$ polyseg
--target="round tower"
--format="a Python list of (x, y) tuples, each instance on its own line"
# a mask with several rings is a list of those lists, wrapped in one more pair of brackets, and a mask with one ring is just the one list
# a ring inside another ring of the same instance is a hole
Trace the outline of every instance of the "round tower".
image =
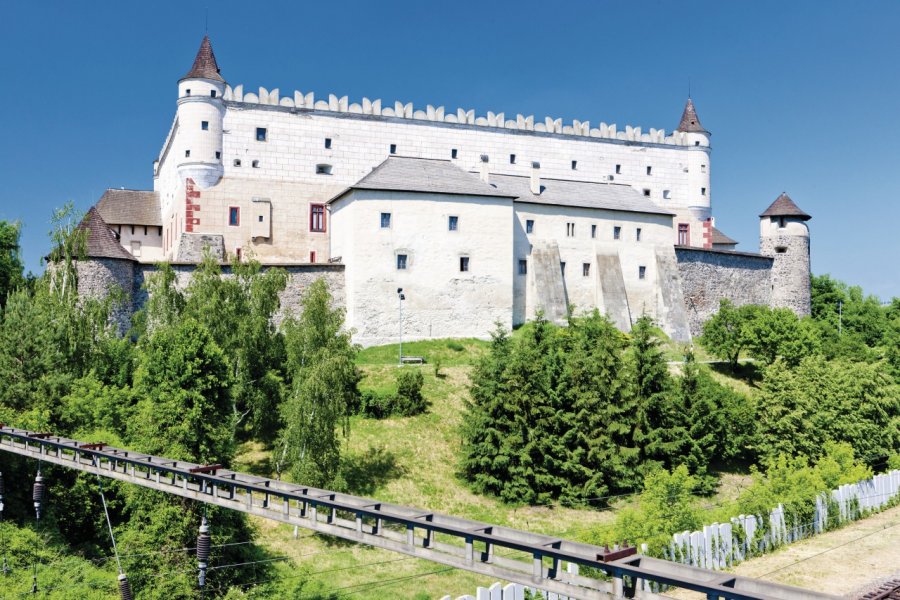
[(677, 224), (689, 224), (689, 246), (708, 246), (704, 237), (705, 228), (704, 223), (711, 217), (710, 154), (711, 150), (710, 143), (711, 134), (702, 126), (691, 98), (689, 96), (676, 131), (683, 133), (689, 150), (686, 154), (687, 184), (686, 198), (678, 199), (678, 205), (671, 207), (676, 213)]
[(223, 97), (226, 83), (221, 76), (208, 36), (204, 37), (191, 69), (178, 83), (177, 132), (176, 156), (178, 173), (183, 183), (189, 177), (198, 186), (204, 189), (216, 184), (224, 173), (222, 157), (224, 108)]
[(774, 258), (771, 277), (772, 291), (770, 303), (772, 307), (788, 307), (801, 317), (811, 315), (810, 264), (810, 240), (807, 222), (812, 217), (800, 209), (786, 193), (782, 193), (760, 216), (760, 253)]

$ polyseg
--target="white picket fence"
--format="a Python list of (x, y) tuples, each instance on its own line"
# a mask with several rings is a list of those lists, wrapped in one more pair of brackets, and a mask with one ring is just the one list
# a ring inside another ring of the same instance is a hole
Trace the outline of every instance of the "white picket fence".
[[(515, 583), (509, 583), (504, 585), (497, 581), (488, 588), (480, 587), (477, 588), (475, 595), (465, 595), (457, 597), (456, 600), (524, 600), (526, 590), (528, 590), (533, 598), (539, 592), (545, 600), (571, 600), (568, 596), (558, 594)], [(577, 575), (578, 573), (578, 565), (567, 562), (566, 572)], [(440, 600), (453, 600), (450, 595), (446, 595)]]
[(746, 559), (748, 555), (762, 553), (772, 548), (803, 539), (824, 531), (830, 526), (854, 520), (883, 507), (900, 494), (900, 470), (896, 470), (853, 484), (845, 484), (829, 493), (824, 493), (817, 498), (814, 517), (809, 523), (799, 522), (786, 513), (781, 503), (768, 514), (768, 529), (762, 534), (757, 534), (763, 524), (761, 517), (754, 515), (740, 515), (731, 519), (729, 523), (714, 523), (704, 527), (700, 531), (676, 533), (666, 553), (666, 558), (675, 562), (716, 570), (722, 570)]

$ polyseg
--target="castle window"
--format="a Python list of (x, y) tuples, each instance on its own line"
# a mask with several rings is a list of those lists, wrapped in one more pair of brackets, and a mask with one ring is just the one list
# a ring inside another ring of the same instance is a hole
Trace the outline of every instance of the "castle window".
[(525, 259), (520, 259), (518, 262), (518, 274), (521, 275), (526, 275), (527, 273), (527, 260)]
[(693, 145), (698, 146), (700, 145), (700, 142), (699, 141), (695, 141), (695, 144)]
[(398, 254), (396, 257), (397, 270), (407, 270), (407, 254)]
[(584, 277), (589, 277), (590, 275), (590, 263), (583, 263), (583, 267), (582, 271)]
[(256, 130), (256, 141), (263, 142), (267, 141), (267, 129), (259, 127)]
[(201, 121), (201, 129), (205, 131), (207, 131), (209, 128), (209, 122), (207, 121)]
[(526, 233), (529, 234), (533, 233), (534, 225), (534, 220), (526, 220)]
[(264, 223), (264, 216), (262, 215), (258, 215), (258, 222), (262, 223), (263, 221)]
[(235, 255), (236, 259), (240, 262), (242, 258), (242, 250), (240, 247), (236, 247), (235, 250)]
[(310, 204), (310, 232), (326, 232), (325, 209), (323, 204)]
[(332, 166), (328, 164), (316, 164), (316, 174), (323, 175), (332, 175)]
[(458, 229), (458, 216), (449, 216), (448, 221), (448, 230), (451, 231), (457, 231)]
[(451, 149), (451, 159), (457, 159), (458, 155), (458, 151), (456, 148), (452, 148), (454, 149)]
[(596, 238), (597, 226), (596, 224), (592, 224), (591, 227), (591, 236), (592, 238)]
[(325, 138), (324, 145), (325, 149), (331, 149), (332, 147), (332, 139), (330, 138)]
[(189, 149), (185, 151), (185, 156), (186, 158), (191, 156), (190, 155), (191, 151)]
[(314, 251), (310, 251), (309, 256), (309, 262), (312, 263), (316, 263), (316, 252)]
[(397, 145), (395, 144), (390, 144), (389, 151), (391, 155), (396, 154), (397, 150)]
[(391, 227), (391, 213), (387, 212), (382, 212), (380, 216), (380, 221), (382, 229)]
[(702, 196), (706, 196), (706, 189), (707, 188), (703, 187), (701, 189), (701, 194)]
[(776, 252), (776, 253), (781, 254), (786, 253), (787, 249), (786, 247), (780, 246), (775, 248)]
[(146, 226), (144, 226), (144, 236), (147, 236), (148, 234), (148, 227)]
[(259, 160), (253, 160), (251, 164), (252, 168), (259, 168)]
[(643, 195), (646, 197), (650, 197), (651, 194), (651, 190), (647, 188), (643, 189)]
[(616, 164), (615, 167), (615, 174), (621, 174), (621, 164)]
[(221, 153), (220, 151), (216, 151), (215, 153), (215, 157), (217, 160), (221, 158)]
[(134, 225), (132, 225), (130, 226), (130, 230), (132, 237), (135, 233), (135, 229)]
[(564, 277), (565, 275), (565, 271), (566, 263), (563, 261), (560, 262), (561, 275)]
[(468, 272), (469, 270), (469, 257), (465, 256), (461, 256), (463, 257), (460, 257), (460, 272)]
[(229, 226), (240, 226), (240, 208), (232, 206), (233, 207), (229, 207)]
[(636, 241), (640, 242), (641, 240), (642, 229), (640, 228), (636, 228)]
[(663, 198), (666, 199), (670, 199), (671, 197), (671, 191), (669, 190), (663, 190)]
[(649, 164), (646, 168), (646, 173), (648, 176), (652, 175), (652, 166), (649, 166)]
[(141, 241), (132, 241), (130, 245), (131, 247), (131, 254), (135, 257), (141, 257)]
[(703, 164), (701, 164), (701, 173), (706, 173), (707, 169), (707, 165)]
[(509, 159), (510, 164), (515, 164), (516, 162), (516, 155), (514, 154), (510, 154)]
[(569, 223), (565, 224), (567, 225), (567, 237), (574, 237), (575, 233), (575, 223)]
[(191, 94), (191, 88), (190, 90), (189, 88), (185, 90), (185, 94), (186, 96), (190, 96)]
[(638, 272), (638, 276), (641, 280), (645, 279), (646, 275), (646, 266), (639, 266)]
[(217, 96), (217, 91), (215, 90), (211, 90), (210, 95), (212, 98), (216, 98)]
[(577, 168), (577, 160), (572, 160), (571, 163), (571, 168), (572, 170), (576, 170)]
[(234, 159), (233, 164), (234, 167), (240, 167), (241, 165), (241, 159)]
[(683, 223), (678, 223), (678, 233), (677, 244), (683, 246), (689, 245), (689, 224)]
[(779, 228), (785, 228), (785, 219), (784, 217), (780, 217), (778, 218)]
[(621, 226), (614, 226), (613, 232), (613, 236), (614, 240), (619, 240), (621, 237)]
[(163, 229), (162, 226), (158, 226), (158, 236), (162, 237), (163, 233)]

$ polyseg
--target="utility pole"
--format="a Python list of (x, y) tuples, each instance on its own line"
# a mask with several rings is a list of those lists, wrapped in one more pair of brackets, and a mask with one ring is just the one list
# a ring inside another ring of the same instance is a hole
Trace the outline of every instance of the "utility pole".
[(403, 288), (397, 288), (398, 299), (399, 307), (399, 347), (398, 366), (402, 366), (403, 362), (402, 361), (403, 354), (402, 353), (402, 334), (403, 330), (402, 315), (402, 304), (405, 299), (405, 295), (403, 293)]

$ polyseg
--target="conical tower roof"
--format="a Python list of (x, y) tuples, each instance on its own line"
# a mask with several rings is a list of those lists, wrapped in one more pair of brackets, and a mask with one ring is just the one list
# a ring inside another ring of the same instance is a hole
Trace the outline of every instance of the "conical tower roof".
[(683, 132), (709, 133), (701, 124), (692, 99), (689, 97), (685, 106), (679, 125), (676, 130)]
[(135, 260), (133, 256), (121, 245), (113, 232), (101, 216), (96, 207), (91, 207), (79, 225), (77, 229), (86, 231), (86, 256), (94, 258), (112, 258), (130, 260)]
[(205, 35), (196, 56), (191, 69), (182, 79), (196, 78), (200, 78), (224, 82), (224, 80), (219, 73), (219, 69), (208, 35)]
[(805, 221), (811, 219), (812, 217), (799, 208), (784, 191), (778, 197), (759, 217), (798, 217)]

